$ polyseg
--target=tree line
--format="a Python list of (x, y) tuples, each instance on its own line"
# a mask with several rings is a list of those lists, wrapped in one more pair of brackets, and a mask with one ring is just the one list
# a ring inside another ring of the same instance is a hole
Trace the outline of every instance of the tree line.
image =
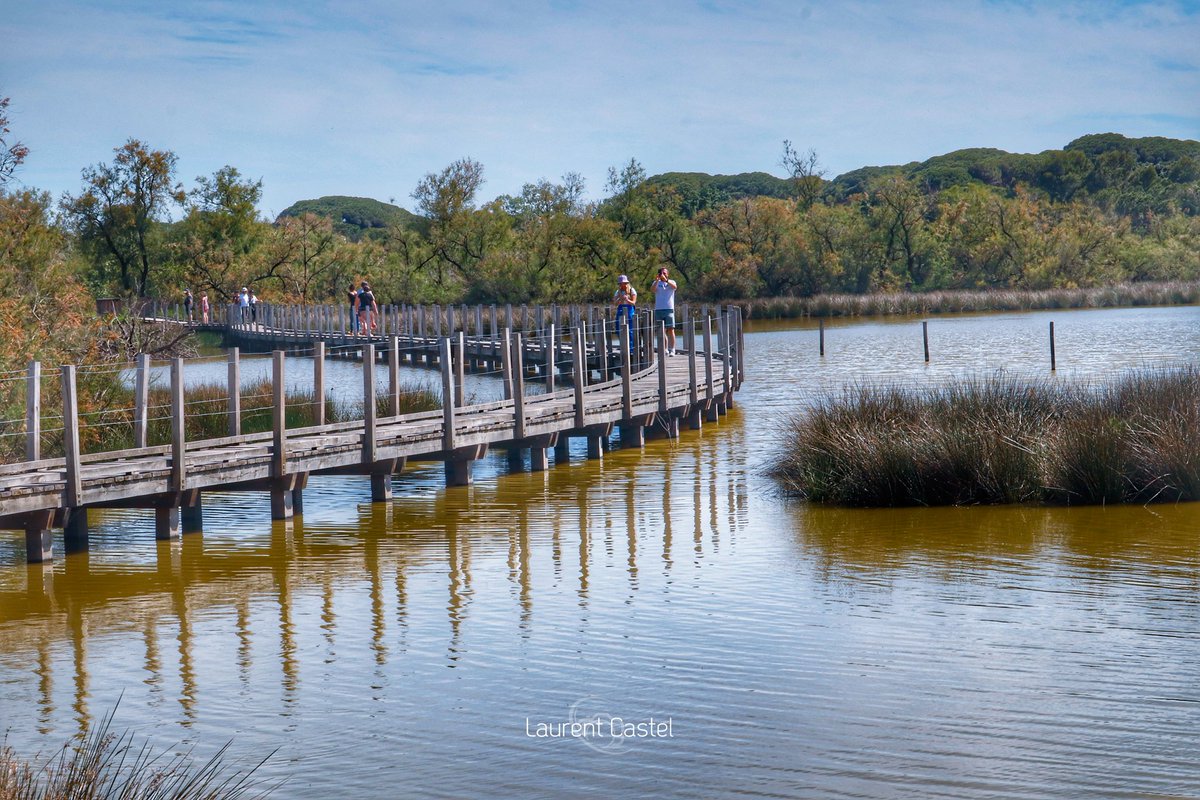
[[(761, 173), (732, 176), (672, 173), (651, 178), (636, 160), (610, 170), (603, 199), (590, 201), (578, 174), (526, 184), (520, 193), (483, 201), (484, 166), (464, 158), (425, 176), (411, 193), (415, 213), (355, 197), (302, 202), (272, 222), (259, 213), (263, 185), (229, 165), (184, 187), (178, 175), (176, 155), (133, 138), (116, 148), (111, 161), (82, 169), (80, 191), (55, 198), (33, 189), (9, 190), (0, 183), (0, 281), (24, 280), (23, 290), (47, 280), (53, 297), (84, 295), (121, 297), (178, 296), (185, 287), (221, 302), (248, 285), (263, 299), (307, 303), (338, 301), (352, 284), (368, 278), (381, 302), (570, 302), (609, 297), (616, 273), (627, 273), (644, 286), (661, 265), (669, 265), (690, 297), (718, 300), (900, 291), (1067, 288), (1200, 277), (1200, 143), (1104, 134), (1080, 138), (1063, 150), (1028, 156), (995, 150), (967, 150), (900, 167), (866, 168), (826, 181), (816, 155), (783, 143), (784, 179)], [(10, 143), (0, 164), (10, 176), (28, 152)]]

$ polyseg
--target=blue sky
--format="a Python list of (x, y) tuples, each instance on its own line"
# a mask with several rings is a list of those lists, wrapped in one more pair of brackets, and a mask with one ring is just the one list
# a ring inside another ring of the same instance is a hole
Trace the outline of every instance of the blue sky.
[(523, 183), (579, 172), (593, 198), (603, 197), (607, 168), (637, 158), (648, 171), (781, 172), (782, 140), (816, 150), (829, 177), (865, 165), (909, 162), (963, 147), (994, 147), (1026, 153), (1056, 148), (1085, 133), (1104, 132), (1200, 139), (1200, 0), (1154, 2), (1001, 0), (876, 1), (642, 0), (638, 2), (395, 2), (359, 0), (317, 4), (289, 1), (35, 0), (10, 4), (0, 18), (0, 96), (9, 95), (13, 134), (32, 149), (19, 181), (55, 193), (78, 191), (83, 167), (112, 159), (112, 150), (132, 136), (177, 154), (184, 184), (229, 164), (264, 183), (263, 212), (272, 215), (297, 200), (331, 194), (367, 196), (412, 207), (410, 194), (422, 176), (465, 156), (485, 165), (484, 199), (519, 191)]

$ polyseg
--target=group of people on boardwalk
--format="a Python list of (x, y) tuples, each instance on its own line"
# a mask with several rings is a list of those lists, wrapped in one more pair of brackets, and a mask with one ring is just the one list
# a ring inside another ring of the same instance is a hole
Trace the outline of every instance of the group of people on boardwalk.
[(378, 305), (375, 297), (367, 281), (362, 281), (358, 290), (352, 284), (347, 291), (347, 297), (350, 308), (351, 332), (354, 336), (364, 335), (369, 336), (377, 329)]
[[(652, 286), (655, 296), (654, 325), (664, 324), (667, 340), (667, 354), (674, 356), (676, 343), (674, 310), (677, 282), (669, 278), (669, 268), (661, 267)], [(350, 308), (351, 334), (357, 336), (369, 336), (376, 330), (379, 311), (378, 304), (368, 282), (364, 280), (357, 289), (352, 285), (347, 289), (347, 298)], [(631, 284), (627, 275), (619, 275), (617, 289), (613, 296), (618, 331), (622, 325), (627, 328), (631, 348), (634, 347), (634, 322), (637, 300), (637, 291)], [(258, 297), (247, 287), (243, 287), (236, 298), (243, 324), (257, 322)], [(207, 292), (202, 292), (199, 304), (201, 322), (208, 324), (210, 316), (210, 305)], [(194, 298), (190, 289), (185, 289), (183, 302), (187, 320), (193, 321)]]
[[(667, 341), (666, 348), (667, 355), (675, 355), (676, 339), (674, 327), (675, 294), (678, 287), (677, 282), (669, 278), (669, 269), (661, 266), (653, 285), (655, 303), (653, 319), (656, 327), (661, 323), (665, 328)], [(627, 328), (631, 350), (635, 345), (634, 322), (637, 299), (637, 291), (631, 284), (627, 275), (619, 275), (618, 280), (618, 287), (613, 296), (613, 304), (616, 310), (616, 322), (618, 329), (623, 325)]]
[[(208, 324), (210, 320), (210, 304), (207, 292), (203, 290), (199, 301), (200, 321), (204, 324)], [(183, 303), (187, 321), (194, 322), (194, 309), (195, 301), (192, 293), (189, 289), (185, 289)]]

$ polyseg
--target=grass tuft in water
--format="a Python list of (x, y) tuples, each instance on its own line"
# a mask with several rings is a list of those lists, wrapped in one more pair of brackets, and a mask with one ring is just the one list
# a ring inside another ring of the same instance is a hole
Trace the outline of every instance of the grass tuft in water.
[(956, 505), (1016, 503), (1090, 504), (1200, 500), (1200, 367), (1141, 371), (1101, 384), (1063, 384), (995, 377), (924, 389), (863, 385), (850, 387), (795, 416), (787, 423), (784, 444), (770, 471), (787, 493), (816, 502), (853, 506)]

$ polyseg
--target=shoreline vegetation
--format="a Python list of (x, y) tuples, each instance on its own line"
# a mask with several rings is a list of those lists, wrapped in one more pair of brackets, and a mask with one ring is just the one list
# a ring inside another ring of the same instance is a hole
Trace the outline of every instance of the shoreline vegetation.
[(1200, 366), (1137, 370), (1106, 381), (1063, 384), (1001, 376), (978, 378), (943, 386), (915, 388), (863, 384), (829, 395), (786, 422), (781, 449), (769, 471), (787, 494), (816, 503), (861, 507), (1009, 504), (1081, 505), (1200, 501)]
[(1200, 281), (1164, 281), (1160, 282), (1128, 283), (1097, 287), (1030, 290), (1003, 289), (959, 290), (858, 294), (826, 294), (809, 297), (774, 297), (735, 302), (748, 319), (769, 320), (774, 319), (936, 315), (965, 313), (1068, 309), (1121, 308), (1192, 305), (1200, 304)]
[(113, 711), (98, 724), (69, 742), (54, 755), (22, 758), (4, 741), (0, 740), (0, 800), (104, 800), (109, 797), (130, 800), (260, 800), (267, 797), (283, 783), (278, 780), (268, 780), (256, 774), (272, 754), (246, 769), (228, 762), (229, 743), (222, 747), (204, 763), (195, 762), (190, 751), (155, 750), (149, 743), (139, 743), (130, 731), (119, 734), (112, 732)]

